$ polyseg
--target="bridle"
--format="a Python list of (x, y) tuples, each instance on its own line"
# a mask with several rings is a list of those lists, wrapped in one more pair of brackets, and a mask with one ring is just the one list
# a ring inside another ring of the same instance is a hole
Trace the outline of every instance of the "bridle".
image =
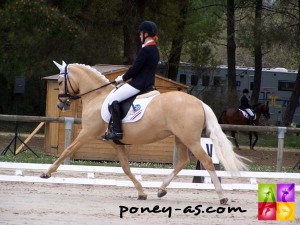
[[(64, 102), (72, 100), (75, 100), (81, 98), (76, 95), (80, 92), (79, 91), (75, 91), (70, 81), (70, 79), (68, 75), (68, 70), (67, 72), (68, 65), (66, 65), (65, 68), (64, 72), (60, 73), (59, 76), (63, 76), (64, 78), (64, 93), (62, 94), (58, 94), (58, 100), (63, 103)], [(72, 90), (75, 95), (71, 95), (68, 89), (68, 82)], [(66, 98), (68, 99), (64, 101), (60, 98)]]
[[(101, 89), (112, 84), (116, 84), (116, 81), (110, 82), (99, 87), (91, 90), (87, 92), (80, 95), (78, 95), (79, 93), (79, 91), (75, 91), (70, 81), (70, 79), (68, 73), (68, 65), (66, 65), (65, 68), (64, 72), (60, 73), (59, 76), (63, 76), (64, 78), (64, 93), (62, 94), (58, 94), (58, 100), (62, 103), (64, 104), (73, 100), (76, 100), (80, 98), (85, 95), (97, 90)], [(68, 83), (72, 91), (75, 95), (70, 94), (70, 93), (68, 89)], [(67, 98), (66, 100), (62, 100), (61, 98)]]

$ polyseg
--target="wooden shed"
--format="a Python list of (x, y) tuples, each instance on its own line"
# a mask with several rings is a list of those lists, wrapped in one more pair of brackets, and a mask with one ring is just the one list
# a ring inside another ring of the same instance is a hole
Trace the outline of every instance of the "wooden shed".
[[(130, 161), (141, 162), (152, 162), (169, 163), (173, 161), (174, 136), (172, 136), (155, 143), (142, 145), (126, 145), (126, 152), (130, 151), (129, 158)], [(47, 82), (46, 111), (46, 116), (53, 117), (68, 117), (81, 118), (82, 106), (80, 99), (73, 102), (69, 111), (65, 112), (60, 111), (57, 107), (58, 85), (57, 83), (58, 75), (52, 75), (54, 76), (44, 77)], [(94, 160), (102, 160), (113, 161), (118, 159), (114, 149), (108, 144), (99, 140), (94, 140), (80, 148), (72, 157), (73, 159)], [(65, 128), (64, 124), (54, 123), (47, 123), (45, 131), (45, 153), (48, 154), (57, 156), (61, 154), (64, 149)], [(177, 90), (187, 92), (187, 86), (176, 82), (158, 75), (156, 75), (156, 88), (162, 93)], [(129, 67), (114, 65), (97, 65), (92, 66), (112, 81), (118, 76), (126, 72)], [(72, 141), (77, 136), (81, 129), (81, 125), (74, 124), (72, 128)]]

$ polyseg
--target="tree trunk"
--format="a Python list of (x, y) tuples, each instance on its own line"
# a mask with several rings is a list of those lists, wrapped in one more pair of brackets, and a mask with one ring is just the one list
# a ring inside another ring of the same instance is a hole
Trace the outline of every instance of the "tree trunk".
[(176, 32), (173, 39), (168, 62), (169, 66), (168, 73), (168, 78), (176, 81), (176, 77), (177, 77), (181, 54), (183, 45), (185, 29), (187, 13), (187, 7), (188, 1), (185, 0), (181, 1), (183, 0), (179, 1), (180, 6), (178, 22), (177, 23)]
[(255, 71), (254, 78), (253, 89), (251, 97), (251, 103), (252, 105), (257, 103), (259, 99), (260, 90), (261, 86), (262, 66), (262, 0), (256, 0), (255, 20), (254, 29), (254, 47), (255, 67)]
[[(299, 100), (300, 94), (300, 64), (299, 64), (297, 77), (296, 80), (295, 86), (290, 98), (284, 115), (283, 122), (284, 126), (290, 126), (291, 122), (292, 123), (295, 111)], [(300, 0), (298, 0), (298, 16), (297, 37), (298, 37), (296, 41), (296, 49), (298, 52), (298, 56), (299, 58), (300, 48), (300, 38), (299, 40), (300, 34)]]
[(235, 5), (234, 0), (227, 0), (227, 52), (228, 74), (228, 85), (227, 102), (227, 106), (230, 107), (235, 107), (237, 104), (236, 82), (236, 54), (235, 33)]
[(283, 125), (286, 126), (290, 126), (290, 125), (293, 121), (294, 114), (299, 100), (300, 94), (300, 67), (299, 65), (298, 72), (296, 80), (295, 87), (289, 100), (289, 102), (286, 109), (283, 120)]
[(141, 23), (144, 16), (145, 6), (145, 0), (122, 0), (123, 16), (123, 23), (124, 45), (124, 59), (123, 61), (124, 65), (131, 65), (134, 61), (136, 57), (138, 51), (141, 46), (141, 45), (138, 32), (138, 27), (140, 23)]

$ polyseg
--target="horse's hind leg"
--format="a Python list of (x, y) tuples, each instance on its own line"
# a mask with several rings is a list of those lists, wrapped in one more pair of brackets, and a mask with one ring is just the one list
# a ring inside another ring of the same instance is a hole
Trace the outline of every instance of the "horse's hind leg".
[(125, 149), (123, 145), (114, 145), (112, 146), (116, 149), (120, 163), (124, 172), (130, 179), (133, 183), (138, 192), (138, 200), (146, 200), (147, 198), (147, 194), (145, 193), (141, 184), (132, 173), (128, 163), (128, 158), (125, 152)]
[(258, 133), (257, 132), (253, 132), (253, 134), (255, 138), (255, 139), (251, 147), (251, 150), (254, 150), (254, 146), (255, 146), (258, 140)]
[(238, 142), (236, 138), (236, 132), (235, 131), (231, 131), (231, 135), (233, 138), (237, 149), (239, 150), (240, 149), (239, 146)]
[(251, 150), (252, 148), (252, 132), (249, 132), (249, 140), (250, 144), (249, 145)]
[(191, 145), (188, 145), (189, 148), (195, 156), (202, 164), (209, 173), (213, 183), (216, 191), (220, 200), (220, 203), (223, 205), (227, 204), (228, 200), (228, 199), (224, 197), (223, 193), (223, 189), (215, 171), (215, 168), (212, 161), (211, 157), (208, 156), (208, 154), (206, 154), (199, 141), (199, 142), (196, 143)]
[(184, 168), (184, 166), (188, 164), (189, 163), (189, 159), (188, 150), (186, 146), (176, 137), (175, 138), (175, 142), (178, 153), (178, 161), (176, 165), (174, 170), (172, 172), (163, 182), (158, 191), (158, 197), (162, 197), (166, 195), (167, 193), (166, 188), (177, 174)]

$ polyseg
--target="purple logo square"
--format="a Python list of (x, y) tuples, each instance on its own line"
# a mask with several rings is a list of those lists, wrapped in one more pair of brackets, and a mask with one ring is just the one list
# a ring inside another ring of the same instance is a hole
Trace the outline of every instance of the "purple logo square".
[(276, 190), (277, 196), (277, 202), (295, 202), (295, 184), (277, 184), (277, 192)]

